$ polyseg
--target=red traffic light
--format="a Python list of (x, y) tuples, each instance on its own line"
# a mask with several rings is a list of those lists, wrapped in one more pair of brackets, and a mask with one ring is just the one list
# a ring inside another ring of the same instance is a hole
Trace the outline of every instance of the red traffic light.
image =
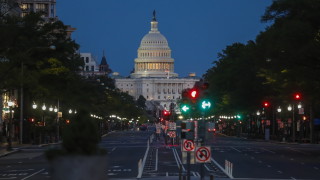
[(270, 106), (269, 102), (264, 102), (263, 105), (265, 107), (269, 107)]
[(196, 89), (191, 89), (189, 93), (190, 97), (190, 98), (195, 99), (199, 97), (199, 91)]
[(166, 116), (170, 115), (171, 114), (170, 111), (164, 110), (163, 111), (163, 115)]
[(299, 100), (301, 99), (301, 94), (300, 93), (296, 93), (295, 95), (294, 93), (294, 99)]

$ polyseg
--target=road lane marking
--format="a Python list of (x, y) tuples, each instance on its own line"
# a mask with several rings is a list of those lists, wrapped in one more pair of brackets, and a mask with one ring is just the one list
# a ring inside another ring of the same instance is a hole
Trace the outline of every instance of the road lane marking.
[(276, 152), (271, 151), (264, 148), (261, 148), (261, 149), (271, 153), (276, 154)]
[(177, 163), (178, 167), (179, 168), (180, 168), (179, 165), (181, 165), (183, 171), (186, 171), (182, 163), (179, 155), (176, 149), (175, 148), (171, 149), (173, 150), (173, 153)]
[(319, 168), (318, 167), (314, 167), (314, 169), (319, 170)]
[(230, 147), (233, 149), (241, 153), (241, 151), (233, 147)]
[(310, 155), (307, 153), (303, 152), (296, 149), (290, 148), (292, 147), (287, 147), (289, 150), (301, 153), (305, 155)]
[(7, 178), (0, 178), (0, 180), (15, 179), (18, 177), (9, 177)]
[(38, 171), (20, 180), (24, 180), (29, 178), (45, 170), (46, 169), (42, 169)]

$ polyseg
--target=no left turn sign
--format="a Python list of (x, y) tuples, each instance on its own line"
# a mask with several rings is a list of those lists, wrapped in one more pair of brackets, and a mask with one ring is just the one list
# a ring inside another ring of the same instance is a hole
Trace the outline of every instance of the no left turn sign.
[(205, 163), (210, 162), (211, 158), (211, 147), (207, 146), (202, 146), (204, 147), (200, 147), (196, 148), (196, 154), (195, 152), (196, 158), (196, 162), (201, 163)]
[(184, 139), (182, 145), (183, 146), (182, 149), (184, 151), (194, 151), (195, 149), (195, 145), (193, 141), (194, 140), (188, 140)]

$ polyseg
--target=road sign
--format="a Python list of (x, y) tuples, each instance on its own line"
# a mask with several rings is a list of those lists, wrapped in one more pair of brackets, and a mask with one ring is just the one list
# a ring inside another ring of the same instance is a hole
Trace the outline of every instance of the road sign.
[(182, 151), (194, 151), (195, 149), (195, 145), (193, 140), (190, 140), (184, 139), (182, 145)]
[(196, 148), (196, 155), (195, 153), (196, 158), (196, 162), (201, 163), (206, 163), (211, 161), (211, 148), (208, 146), (202, 146), (204, 147), (200, 147)]
[(168, 126), (169, 128), (169, 130), (176, 130), (176, 123), (174, 122), (169, 122)]
[(175, 138), (176, 136), (176, 131), (168, 131), (168, 133), (167, 133), (170, 138)]

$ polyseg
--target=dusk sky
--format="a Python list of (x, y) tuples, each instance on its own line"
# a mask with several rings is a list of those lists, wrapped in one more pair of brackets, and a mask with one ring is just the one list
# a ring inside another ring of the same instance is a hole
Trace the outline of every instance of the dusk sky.
[(80, 52), (90, 52), (95, 56), (98, 63), (100, 63), (103, 51), (105, 50), (107, 61), (113, 71), (125, 76), (129, 75), (134, 66), (134, 60), (137, 56), (137, 50), (144, 35), (148, 33), (150, 29), (150, 22), (152, 19), (152, 13), (155, 9), (158, 23), (159, 21), (159, 30), (167, 39), (172, 52), (172, 57), (175, 61), (175, 71), (181, 77), (187, 76), (189, 72), (194, 72), (201, 77), (207, 70), (213, 66), (213, 61), (217, 60), (217, 54), (233, 43), (238, 42), (245, 43), (249, 40), (255, 40), (256, 35), (265, 30), (268, 24), (261, 23), (260, 18), (264, 14), (265, 10), (272, 2), (272, 0), (89, 0), (57, 0), (57, 15), (65, 24), (77, 28), (72, 37), (80, 46)]

